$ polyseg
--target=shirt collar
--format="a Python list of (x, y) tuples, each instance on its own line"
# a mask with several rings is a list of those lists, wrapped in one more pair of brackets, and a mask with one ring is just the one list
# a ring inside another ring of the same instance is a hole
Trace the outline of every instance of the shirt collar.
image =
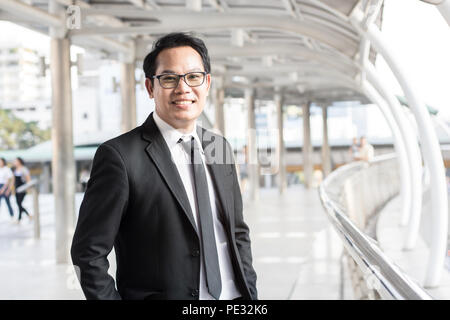
[(196, 128), (196, 124), (194, 124), (194, 127), (191, 133), (184, 133), (174, 128), (166, 122), (159, 116), (155, 109), (153, 116), (155, 122), (163, 137), (166, 142), (167, 146), (171, 149), (176, 145), (180, 139), (186, 140), (188, 137), (193, 136), (196, 141), (200, 147), (201, 151), (203, 152), (202, 145), (197, 133)]

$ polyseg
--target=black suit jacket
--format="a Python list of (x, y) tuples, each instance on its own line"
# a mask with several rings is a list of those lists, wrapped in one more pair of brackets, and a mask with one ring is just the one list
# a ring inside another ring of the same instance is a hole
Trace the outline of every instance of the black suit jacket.
[[(171, 160), (170, 152), (151, 114), (142, 126), (100, 145), (95, 155), (91, 175), (80, 210), (71, 250), (72, 258), (86, 299), (199, 299), (200, 259), (200, 244), (195, 227), (195, 222), (184, 187), (175, 165)], [(198, 127), (197, 130), (203, 146), (218, 198), (221, 218), (226, 231), (237, 286), (244, 299), (257, 299), (256, 274), (252, 266), (252, 258), (248, 228), (243, 218), (241, 197), (231, 147), (224, 138)], [(107, 272), (109, 265), (107, 257), (114, 245), (117, 263), (116, 286), (112, 277)], [(223, 164), (224, 158), (228, 163)]]

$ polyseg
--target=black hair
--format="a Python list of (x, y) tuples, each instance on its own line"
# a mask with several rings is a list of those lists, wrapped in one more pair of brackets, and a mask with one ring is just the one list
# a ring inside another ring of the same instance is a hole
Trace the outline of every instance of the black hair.
[(153, 80), (152, 76), (154, 76), (156, 72), (157, 66), (157, 57), (162, 50), (166, 49), (180, 47), (185, 46), (189, 46), (198, 52), (202, 59), (203, 65), (206, 73), (210, 73), (210, 58), (205, 43), (199, 38), (193, 36), (193, 35), (186, 33), (177, 32), (168, 34), (158, 39), (153, 45), (152, 50), (145, 58), (143, 64), (143, 68), (146, 78), (149, 78), (153, 86)]
[(5, 158), (0, 158), (0, 160), (3, 164), (5, 167), (7, 164), (7, 163)]
[(20, 162), (23, 167), (25, 164), (24, 160), (20, 157), (18, 157), (15, 159), (19, 161), (19, 164)]

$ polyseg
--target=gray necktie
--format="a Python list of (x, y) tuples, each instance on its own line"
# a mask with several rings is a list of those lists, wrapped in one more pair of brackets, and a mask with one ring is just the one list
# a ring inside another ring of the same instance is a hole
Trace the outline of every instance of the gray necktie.
[(199, 235), (202, 241), (203, 255), (206, 276), (208, 291), (214, 298), (219, 299), (221, 291), (221, 280), (214, 229), (211, 207), (207, 182), (206, 174), (201, 158), (199, 147), (195, 139), (192, 137), (187, 141), (183, 141), (181, 138), (179, 141), (185, 150), (190, 156), (191, 162), (190, 162), (194, 175), (195, 194), (197, 199), (198, 213), (200, 221), (199, 228)]

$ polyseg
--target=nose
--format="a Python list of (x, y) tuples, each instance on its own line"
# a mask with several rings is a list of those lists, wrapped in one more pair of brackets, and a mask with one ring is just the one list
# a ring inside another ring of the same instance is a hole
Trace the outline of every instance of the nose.
[(185, 81), (185, 77), (181, 77), (179, 80), (177, 87), (175, 88), (175, 92), (180, 93), (184, 93), (189, 92), (191, 91), (191, 87), (187, 85), (187, 83)]

